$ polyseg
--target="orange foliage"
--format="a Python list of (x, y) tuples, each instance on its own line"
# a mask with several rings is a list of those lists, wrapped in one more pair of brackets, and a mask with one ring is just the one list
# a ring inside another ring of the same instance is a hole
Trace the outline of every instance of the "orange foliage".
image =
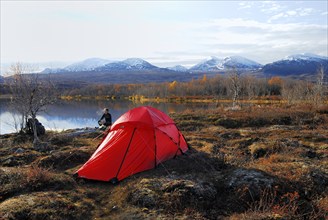
[(268, 84), (271, 85), (277, 85), (281, 86), (283, 82), (283, 81), (280, 77), (276, 76), (274, 77), (272, 77), (269, 81), (268, 79)]
[(204, 74), (202, 80), (202, 82), (206, 82), (207, 81), (207, 77), (206, 74)]
[(177, 81), (173, 81), (173, 82), (169, 84), (169, 90), (171, 91), (175, 89), (178, 83)]

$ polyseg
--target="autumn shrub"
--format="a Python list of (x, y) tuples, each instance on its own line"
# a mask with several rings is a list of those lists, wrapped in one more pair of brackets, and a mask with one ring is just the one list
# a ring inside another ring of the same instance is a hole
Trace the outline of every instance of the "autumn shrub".
[[(276, 217), (283, 219), (301, 219), (306, 216), (310, 216), (309, 210), (304, 210), (302, 208), (306, 202), (301, 197), (297, 191), (284, 192), (277, 186), (277, 187), (264, 189), (261, 193), (259, 198), (250, 202), (246, 202), (248, 207), (247, 211), (243, 214), (244, 217), (249, 216), (253, 216), (254, 219), (257, 216), (263, 216), (264, 213), (267, 216), (271, 216), (271, 218)], [(310, 207), (310, 211), (314, 211)]]
[(45, 182), (49, 181), (52, 177), (51, 172), (50, 174), (49, 169), (45, 169), (34, 164), (28, 168), (26, 175), (26, 181), (31, 184), (36, 184), (41, 182)]

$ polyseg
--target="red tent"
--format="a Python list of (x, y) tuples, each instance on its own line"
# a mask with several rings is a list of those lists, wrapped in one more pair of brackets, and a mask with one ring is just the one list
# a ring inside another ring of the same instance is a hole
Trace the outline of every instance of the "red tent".
[(177, 128), (173, 120), (164, 113), (152, 107), (142, 106), (131, 110), (122, 115), (112, 126), (108, 134), (91, 157), (77, 172), (78, 176), (83, 178), (106, 181), (111, 181), (115, 182), (142, 171), (154, 168), (159, 164), (178, 155), (180, 155), (188, 150), (187, 144), (183, 136)]

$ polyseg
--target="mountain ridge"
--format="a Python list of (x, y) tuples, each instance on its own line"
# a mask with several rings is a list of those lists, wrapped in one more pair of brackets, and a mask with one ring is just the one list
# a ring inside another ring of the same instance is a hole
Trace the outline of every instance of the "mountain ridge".
[(228, 56), (223, 58), (219, 58), (215, 56), (212, 56), (196, 64), (189, 68), (187, 68), (181, 65), (177, 65), (173, 67), (158, 67), (154, 65), (147, 61), (140, 58), (128, 58), (124, 60), (120, 61), (111, 61), (106, 59), (98, 58), (91, 58), (78, 62), (69, 65), (63, 68), (58, 68), (52, 69), (48, 68), (44, 69), (41, 73), (53, 73), (72, 72), (95, 71), (115, 71), (128, 70), (132, 71), (141, 70), (151, 70), (159, 69), (163, 70), (165, 69), (178, 72), (185, 72), (189, 71), (191, 72), (204, 71), (215, 72), (224, 71), (232, 69), (249, 70), (255, 70), (264, 69), (266, 70), (268, 65), (277, 64), (285, 62), (290, 62), (294, 61), (299, 62), (317, 62), (322, 63), (322, 61), (328, 60), (328, 57), (318, 55), (309, 53), (298, 54), (290, 55), (286, 57), (268, 64), (263, 65), (253, 60), (240, 56)]
[(119, 61), (112, 61), (99, 58), (92, 58), (69, 65), (62, 69), (54, 69), (52, 70), (46, 69), (41, 73), (54, 73), (55, 78), (62, 80), (64, 79), (69, 81), (80, 80), (85, 82), (98, 83), (123, 83), (146, 82), (182, 81), (186, 81), (199, 78), (206, 74), (210, 77), (214, 74), (223, 74), (228, 71), (237, 71), (241, 73), (246, 73), (261, 77), (281, 76), (301, 78), (308, 77), (313, 78), (321, 66), (328, 72), (328, 57), (321, 56), (307, 53), (297, 54), (288, 56), (274, 62), (263, 65), (257, 62), (241, 56), (231, 56), (220, 58), (213, 56), (206, 59), (189, 68), (179, 65), (164, 68), (156, 66), (147, 61), (140, 58), (130, 58)]

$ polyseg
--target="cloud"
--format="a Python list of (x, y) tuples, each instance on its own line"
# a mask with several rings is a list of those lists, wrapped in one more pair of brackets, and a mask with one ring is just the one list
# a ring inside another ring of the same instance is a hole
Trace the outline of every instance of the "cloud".
[(250, 2), (246, 1), (244, 2), (239, 2), (238, 5), (239, 5), (238, 10), (247, 9), (249, 9), (253, 7), (254, 6), (254, 2)]
[(262, 10), (259, 11), (269, 14), (276, 13), (285, 9), (287, 7), (285, 6), (284, 6), (275, 1), (263, 1), (258, 3), (261, 3), (259, 4), (259, 8)]
[[(147, 58), (161, 65), (166, 63), (183, 62), (189, 64), (210, 55), (225, 56), (236, 54), (254, 57), (262, 63), (294, 53), (307, 51), (327, 56), (327, 25), (322, 16), (327, 16), (326, 3), (283, 1), (252, 1), (232, 2), (228, 1), (206, 2), (189, 2), (185, 1), (175, 2), (119, 2), (115, 1), (93, 2), (80, 2), (58, 3), (51, 1), (37, 3), (38, 7), (29, 3), (10, 3), (6, 0), (3, 8), (1, 6), (1, 60), (12, 61), (37, 62), (54, 60), (75, 61), (85, 59), (89, 57), (100, 57), (110, 59), (133, 57)], [(9, 4), (18, 4), (10, 7)]]
[(300, 8), (296, 9), (298, 13), (299, 16), (307, 16), (314, 12), (315, 10), (312, 8)]
[[(309, 24), (299, 23), (290, 23), (286, 24), (282, 23), (268, 23), (238, 18), (236, 19), (218, 19), (200, 24), (195, 24), (200, 29), (194, 33), (199, 40), (198, 44), (202, 44), (203, 50), (214, 55), (219, 54), (226, 56), (233, 54), (247, 55), (258, 58), (257, 62), (265, 63), (272, 59), (277, 60), (287, 55), (309, 51), (327, 56), (328, 52), (327, 46), (328, 44), (328, 29), (326, 25)], [(204, 29), (210, 30), (212, 31), (203, 31)]]
[(293, 16), (297, 15), (297, 12), (292, 10), (288, 11), (285, 13), (289, 16)]
[[(215, 19), (204, 22), (190, 23), (183, 23), (177, 24), (177, 29), (188, 34), (190, 43), (184, 47), (174, 49), (170, 48), (164, 51), (158, 51), (156, 55), (148, 60), (162, 67), (175, 65), (179, 63), (190, 66), (202, 60), (207, 56), (213, 56), (223, 57), (233, 55), (239, 55), (247, 57), (260, 63), (265, 64), (292, 54), (299, 53), (310, 52), (326, 56), (328, 55), (327, 43), (328, 33), (327, 25), (308, 24), (300, 23), (271, 23), (261, 22), (249, 19), (235, 18), (231, 19), (224, 18), (220, 19)], [(292, 15), (295, 12), (288, 12)], [(155, 57), (159, 55), (159, 59)]]
[(268, 21), (270, 23), (275, 20), (285, 17), (287, 17), (289, 16), (284, 13), (280, 13), (278, 14), (277, 14), (269, 18)]
[(315, 12), (316, 11), (312, 8), (298, 8), (295, 10), (290, 10), (278, 13), (278, 14), (271, 16), (268, 20), (269, 23), (273, 22), (271, 21), (277, 20), (283, 18), (299, 17), (308, 16)]

